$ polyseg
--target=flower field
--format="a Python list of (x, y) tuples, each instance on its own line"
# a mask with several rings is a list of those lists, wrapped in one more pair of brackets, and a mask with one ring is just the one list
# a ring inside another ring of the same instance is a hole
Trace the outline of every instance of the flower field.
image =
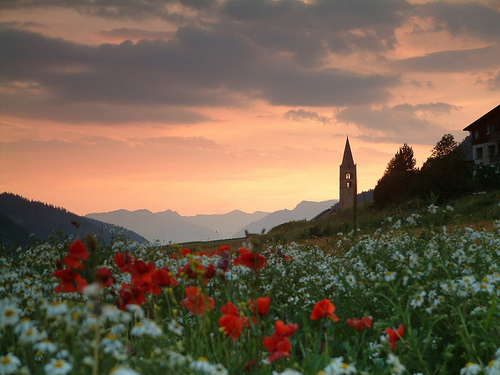
[(162, 247), (155, 243), (139, 244), (119, 237), (110, 247), (100, 246), (90, 234), (81, 239), (55, 238), (44, 244), (17, 250), (0, 258), (0, 374), (321, 374), (500, 374), (500, 230), (429, 228), (416, 232), (419, 215), (411, 215), (404, 225), (400, 221), (369, 235), (338, 233), (335, 242), (323, 247), (295, 244), (243, 244), (238, 250), (223, 246), (210, 252), (184, 249), (178, 246)]

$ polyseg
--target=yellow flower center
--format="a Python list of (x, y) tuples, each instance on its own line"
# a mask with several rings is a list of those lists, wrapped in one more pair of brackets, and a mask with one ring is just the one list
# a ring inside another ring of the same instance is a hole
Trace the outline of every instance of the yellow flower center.
[(54, 366), (58, 368), (62, 368), (64, 366), (64, 362), (60, 360), (58, 360), (54, 362)]
[(7, 365), (11, 363), (12, 361), (10, 357), (8, 356), (6, 356), (2, 358), (1, 362), (3, 365)]

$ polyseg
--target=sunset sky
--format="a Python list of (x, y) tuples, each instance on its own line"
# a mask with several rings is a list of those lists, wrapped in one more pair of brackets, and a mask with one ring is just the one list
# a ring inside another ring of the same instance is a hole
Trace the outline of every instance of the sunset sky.
[(358, 191), (374, 188), (390, 160), (404, 142), (413, 147), (419, 167), (445, 132), (452, 133), (459, 142), (468, 134), (462, 129), (500, 103), (500, 1), (304, 0), (134, 0), (0, 0), (0, 189), (68, 209), (80, 215), (122, 209), (176, 210), (182, 215), (225, 213), (238, 208), (247, 212), (291, 209), (302, 200), (320, 201), (339, 198), (339, 168), (347, 135), (358, 170)]

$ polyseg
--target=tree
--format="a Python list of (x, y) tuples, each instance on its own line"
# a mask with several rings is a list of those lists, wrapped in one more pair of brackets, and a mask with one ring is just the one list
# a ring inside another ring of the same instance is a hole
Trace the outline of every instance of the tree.
[(415, 171), (416, 160), (414, 157), (413, 149), (409, 145), (405, 143), (390, 161), (387, 166), (384, 175), (414, 171)]
[(413, 150), (406, 142), (389, 162), (384, 174), (377, 184), (374, 190), (374, 203), (379, 206), (383, 206), (387, 204), (405, 200), (412, 195), (414, 181), (417, 171)]
[(432, 194), (438, 196), (439, 201), (442, 202), (450, 198), (473, 190), (472, 170), (472, 166), (466, 159), (464, 151), (454, 139), (453, 135), (449, 134), (445, 134), (432, 150), (432, 154), (423, 165), (417, 176), (416, 180), (415, 193), (423, 198), (427, 198)]

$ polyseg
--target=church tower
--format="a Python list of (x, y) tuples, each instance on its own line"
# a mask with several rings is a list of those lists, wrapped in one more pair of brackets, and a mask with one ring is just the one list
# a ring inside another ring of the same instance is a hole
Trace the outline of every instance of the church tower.
[(340, 209), (351, 207), (354, 205), (354, 199), (357, 199), (357, 184), (356, 165), (354, 162), (348, 138), (347, 136), (342, 163), (340, 166)]

